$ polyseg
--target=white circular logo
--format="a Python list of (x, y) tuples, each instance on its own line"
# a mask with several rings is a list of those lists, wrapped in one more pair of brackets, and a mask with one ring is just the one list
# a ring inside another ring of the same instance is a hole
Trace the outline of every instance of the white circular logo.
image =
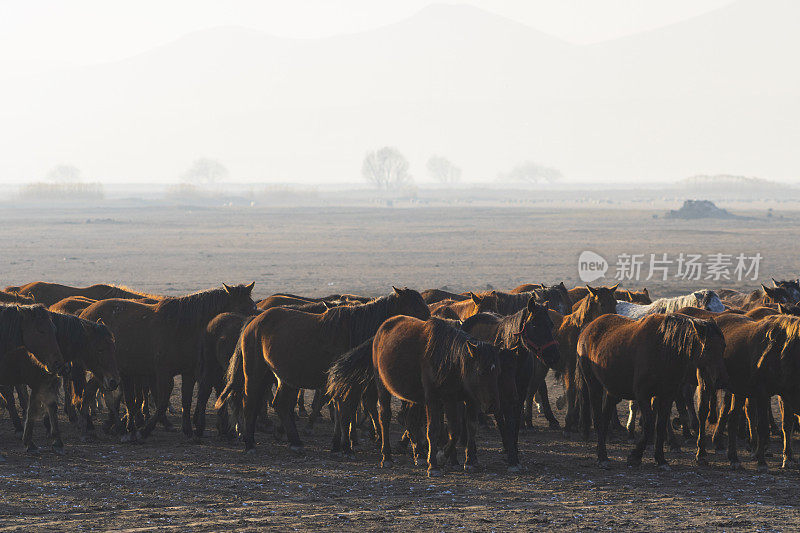
[(608, 263), (602, 256), (592, 251), (583, 251), (578, 258), (578, 270), (580, 279), (585, 283), (589, 283), (603, 277), (608, 269)]

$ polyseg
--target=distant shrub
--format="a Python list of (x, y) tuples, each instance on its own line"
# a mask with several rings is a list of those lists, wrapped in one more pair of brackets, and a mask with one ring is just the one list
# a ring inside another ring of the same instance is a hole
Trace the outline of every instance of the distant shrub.
[(35, 182), (23, 186), (20, 192), (20, 198), (29, 200), (99, 200), (104, 198), (104, 189), (102, 184), (98, 182), (85, 183), (81, 182)]

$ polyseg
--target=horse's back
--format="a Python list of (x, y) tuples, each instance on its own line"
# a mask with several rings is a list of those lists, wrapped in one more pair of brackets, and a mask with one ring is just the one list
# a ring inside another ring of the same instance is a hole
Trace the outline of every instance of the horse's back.
[(395, 396), (403, 400), (418, 403), (424, 401), (424, 392), (422, 384), (422, 361), (428, 341), (425, 328), (426, 322), (416, 318), (401, 315), (387, 319), (379, 328), (373, 341), (373, 365), (378, 376), (387, 390)]

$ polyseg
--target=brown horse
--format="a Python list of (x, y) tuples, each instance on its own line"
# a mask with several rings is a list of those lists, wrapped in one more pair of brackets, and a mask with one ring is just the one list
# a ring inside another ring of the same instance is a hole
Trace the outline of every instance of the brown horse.
[[(51, 317), (56, 329), (56, 338), (64, 358), (72, 367), (69, 377), (64, 377), (65, 406), (70, 419), (74, 421), (76, 407), (81, 411), (80, 423), (85, 433), (93, 430), (89, 410), (89, 402), (93, 400), (98, 389), (109, 391), (116, 389), (121, 380), (116, 358), (116, 351), (114, 338), (109, 329), (101, 323), (95, 323), (72, 315), (50, 312)], [(86, 374), (87, 370), (91, 374), (87, 385)]]
[(783, 287), (767, 287), (761, 283), (761, 289), (753, 291), (749, 293), (744, 293), (730, 289), (722, 289), (717, 292), (720, 299), (727, 307), (741, 308), (746, 311), (762, 306), (770, 306), (778, 304), (787, 304), (795, 302), (787, 288)]
[(0, 305), (0, 363), (7, 352), (23, 347), (54, 372), (61, 372), (65, 365), (56, 336), (56, 330), (49, 312), (42, 305)]
[[(398, 316), (386, 320), (377, 331), (372, 346), (372, 365), (375, 372), (381, 434), (382, 466), (389, 467), (392, 463), (389, 429), (391, 417), (391, 397), (417, 405), (424, 405), (427, 418), (428, 476), (441, 475), (437, 455), (442, 418), (446, 414), (450, 438), (448, 446), (455, 445), (461, 425), (460, 406), (466, 401), (468, 442), (472, 442), (478, 408), (492, 413), (500, 408), (498, 381), (500, 369), (500, 350), (493, 344), (474, 340), (465, 333), (436, 318), (425, 321), (405, 316)], [(467, 446), (466, 466), (475, 465), (474, 450)], [(510, 353), (505, 356), (514, 359)]]
[(774, 287), (778, 287), (786, 290), (792, 302), (796, 302), (800, 301), (800, 279), (778, 281), (773, 278), (772, 279)]
[(116, 298), (121, 299), (138, 299), (145, 298), (157, 300), (162, 297), (133, 291), (126, 288), (105, 284), (98, 284), (82, 288), (47, 282), (31, 282), (20, 287), (17, 292), (21, 295), (31, 297), (35, 302), (48, 306), (52, 305), (65, 298), (72, 296), (82, 296), (96, 300)]
[(146, 438), (166, 413), (175, 375), (182, 374), (182, 430), (187, 437), (192, 436), (191, 417), (191, 402), (203, 330), (211, 319), (223, 312), (237, 312), (243, 314), (254, 312), (255, 305), (251, 297), (253, 284), (230, 286), (203, 291), (186, 296), (165, 298), (155, 305), (141, 303), (120, 299), (101, 300), (85, 309), (80, 317), (93, 321), (101, 319), (112, 331), (117, 342), (117, 357), (122, 377), (123, 396), (128, 412), (127, 433), (122, 440), (127, 441), (136, 440), (136, 424), (141, 421), (141, 413), (136, 408), (135, 385), (146, 386), (154, 382), (153, 392), (156, 403), (156, 414), (146, 421), (140, 435)]
[(511, 293), (499, 291), (492, 291), (489, 293), (481, 293), (480, 296), (487, 294), (493, 294), (497, 299), (497, 303), (498, 313), (502, 315), (512, 315), (520, 310), (525, 308), (530, 299), (534, 298), (537, 303), (544, 304), (549, 308), (554, 310), (561, 314), (568, 313), (572, 303), (563, 284), (531, 290), (530, 291), (517, 293)]
[(800, 306), (788, 304), (777, 304), (777, 307), (756, 307), (745, 313), (745, 315), (754, 320), (759, 320), (765, 317), (780, 314), (787, 315), (800, 316)]
[[(793, 416), (800, 406), (800, 317), (785, 315), (768, 316), (756, 322), (744, 316), (728, 315), (715, 318), (724, 335), (727, 343), (725, 362), (730, 378), (730, 389), (733, 394), (733, 399), (728, 416), (728, 458), (733, 469), (739, 466), (736, 443), (740, 413), (745, 405), (745, 401), (752, 402), (752, 410), (757, 420), (749, 420), (756, 429), (754, 448), (759, 470), (767, 470), (765, 454), (769, 433), (769, 413), (771, 396), (780, 394), (782, 401), (784, 442), (783, 455), (783, 466), (787, 467), (794, 462), (791, 449), (791, 436), (793, 428)], [(700, 422), (702, 427), (706, 414), (701, 403)], [(719, 424), (713, 440), (718, 443), (721, 439)], [(698, 448), (698, 456), (706, 452)]]
[[(518, 455), (518, 436), (522, 420), (523, 405), (536, 367), (539, 363), (546, 368), (561, 368), (558, 344), (553, 335), (553, 322), (547, 309), (537, 304), (534, 298), (529, 298), (528, 305), (514, 315), (503, 317), (483, 313), (467, 319), (462, 325), (464, 331), (481, 340), (493, 343), (499, 347), (514, 350), (517, 354), (517, 361), (510, 379), (501, 376), (503, 384), (511, 382), (514, 386), (502, 386), (500, 394), (504, 409), (496, 417), (503, 436), (504, 445), (510, 471), (518, 471), (520, 467)], [(512, 410), (508, 413), (504, 406), (512, 406)]]
[[(25, 348), (15, 348), (5, 353), (0, 362), (0, 386), (26, 385), (32, 390), (26, 415), (23, 433), (23, 443), (28, 453), (35, 453), (37, 448), (32, 439), (34, 424), (44, 408), (50, 421), (49, 427), (53, 450), (57, 453), (63, 453), (63, 445), (58, 424), (57, 413), (58, 387), (59, 377), (54, 374)], [(0, 462), (6, 460), (0, 453)]]
[(470, 292), (470, 298), (462, 301), (447, 300), (443, 300), (435, 304), (430, 305), (431, 311), (431, 315), (446, 318), (458, 320), (464, 320), (480, 312), (498, 312), (498, 300), (496, 295), (491, 293), (480, 296)]
[[(578, 368), (591, 405), (592, 415), (597, 433), (597, 458), (600, 466), (607, 467), (606, 437), (608, 425), (621, 399), (638, 400), (644, 421), (644, 432), (628, 458), (628, 465), (635, 466), (640, 464), (644, 450), (651, 439), (656, 420), (655, 460), (660, 469), (668, 468), (663, 451), (670, 409), (681, 384), (689, 370), (696, 370), (717, 387), (727, 387), (728, 376), (723, 360), (725, 342), (722, 333), (713, 321), (698, 319), (678, 314), (653, 314), (637, 321), (618, 315), (610, 314), (599, 317), (583, 329), (578, 341)], [(651, 408), (652, 400), (656, 413)]]
[(365, 304), (337, 307), (318, 315), (280, 307), (270, 309), (262, 313), (245, 327), (229, 365), (226, 385), (214, 407), (219, 410), (230, 396), (237, 405), (240, 397), (244, 408), (245, 429), (244, 440), (247, 451), (254, 449), (254, 433), (256, 417), (267, 387), (266, 375), (270, 372), (278, 379), (278, 387), (272, 404), (285, 428), (291, 449), (299, 452), (302, 446), (291, 411), (296, 402), (299, 389), (317, 389), (326, 386), (328, 369), (338, 357), (372, 336), (385, 319), (402, 314), (425, 319), (430, 318), (430, 311), (419, 293), (413, 290), (395, 288), (393, 293)]
[(83, 310), (97, 301), (97, 300), (80, 296), (72, 296), (63, 299), (48, 307), (48, 309), (53, 312), (76, 315), (76, 316), (80, 315)]
[[(554, 331), (554, 336), (558, 343), (560, 357), (563, 364), (563, 382), (565, 391), (566, 407), (566, 412), (564, 424), (564, 435), (568, 436), (578, 429), (578, 414), (576, 372), (578, 339), (584, 327), (600, 316), (615, 313), (616, 307), (616, 292), (614, 287), (587, 287), (587, 294), (576, 306), (575, 310), (564, 317)], [(540, 364), (536, 368), (533, 378), (535, 382), (531, 384), (529, 392), (529, 404), (532, 404), (533, 392), (540, 391), (540, 402), (546, 415), (553, 412), (545, 395), (546, 387), (544, 383), (548, 368)], [(532, 405), (525, 417), (529, 420), (532, 413)], [(557, 427), (557, 424), (551, 422), (551, 426)], [(588, 419), (589, 413), (583, 413)]]
[(429, 305), (437, 303), (443, 300), (448, 300), (459, 301), (466, 300), (471, 297), (467, 294), (459, 294), (440, 289), (427, 289), (420, 293), (424, 301)]
[[(212, 389), (216, 390), (217, 397), (221, 394), (224, 384), (225, 371), (234, 352), (242, 330), (255, 316), (233, 313), (222, 313), (209, 322), (203, 333), (203, 341), (201, 347), (198, 384), (198, 392), (194, 415), (195, 437), (200, 438), (204, 434), (206, 408)], [(227, 437), (230, 433), (230, 425), (227, 406), (223, 406), (217, 413), (217, 428), (219, 435)]]
[(34, 304), (34, 299), (17, 293), (16, 292), (0, 291), (0, 304)]

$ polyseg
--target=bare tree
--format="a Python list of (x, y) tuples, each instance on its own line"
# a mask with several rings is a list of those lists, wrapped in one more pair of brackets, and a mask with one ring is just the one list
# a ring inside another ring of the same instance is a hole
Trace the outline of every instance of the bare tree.
[(195, 160), (187, 171), (183, 174), (183, 180), (187, 182), (208, 185), (216, 182), (228, 176), (228, 169), (221, 163), (215, 160), (207, 158), (200, 158)]
[(399, 188), (411, 184), (413, 180), (408, 172), (409, 168), (409, 162), (396, 148), (390, 147), (384, 147), (379, 150), (368, 152), (365, 157), (362, 166), (362, 175), (365, 180), (373, 184), (379, 189), (387, 190)]
[(519, 181), (533, 183), (544, 180), (544, 181), (551, 182), (561, 179), (564, 175), (558, 169), (541, 165), (531, 161), (529, 161), (518, 165), (512, 169), (512, 171), (506, 174), (500, 174), (499, 179), (505, 181)]
[(435, 156), (430, 157), (426, 165), (428, 172), (431, 177), (444, 184), (454, 184), (461, 180), (461, 169), (452, 164), (449, 160), (443, 157), (434, 155)]
[(81, 180), (80, 171), (76, 166), (62, 164), (55, 167), (48, 172), (46, 176), (47, 181), (59, 183), (78, 182)]

